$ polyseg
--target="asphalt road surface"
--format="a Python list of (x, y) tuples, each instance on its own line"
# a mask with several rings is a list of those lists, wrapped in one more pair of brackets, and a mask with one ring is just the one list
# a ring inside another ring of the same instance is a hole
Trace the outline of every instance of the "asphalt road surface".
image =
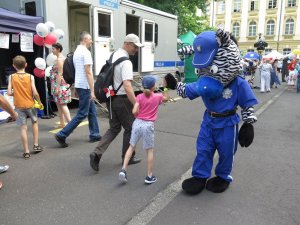
[[(155, 157), (154, 173), (159, 180), (154, 184), (145, 186), (144, 181), (146, 174), (146, 155), (139, 144), (137, 148), (137, 156), (143, 159), (141, 163), (129, 167), (127, 185), (121, 185), (118, 179), (118, 173), (121, 168), (121, 156), (122, 134), (118, 136), (101, 159), (99, 172), (95, 173), (89, 166), (89, 154), (98, 143), (88, 143), (88, 127), (85, 123), (76, 129), (67, 140), (69, 147), (62, 150), (54, 139), (55, 125), (59, 118), (44, 120), (40, 119), (40, 144), (45, 147), (44, 151), (26, 160), (22, 158), (22, 148), (19, 129), (14, 123), (0, 124), (0, 163), (10, 164), (10, 170), (0, 175), (4, 185), (0, 192), (0, 225), (86, 225), (90, 224), (111, 225), (127, 224), (176, 225), (198, 224), (221, 225), (300, 225), (300, 154), (299, 150), (300, 112), (300, 94), (286, 90), (285, 83), (277, 89), (272, 89), (271, 93), (261, 94), (257, 88), (254, 91), (259, 101), (256, 111), (258, 115), (258, 121), (255, 125), (255, 142), (247, 149), (239, 148), (236, 155), (233, 173), (234, 181), (226, 192), (217, 195), (204, 190), (201, 194), (191, 197), (181, 192), (181, 181), (190, 176), (190, 170), (195, 154), (195, 143), (203, 113), (205, 109), (201, 100), (197, 99), (193, 101), (182, 99), (161, 106), (156, 124)], [(99, 122), (102, 135), (108, 127), (108, 119), (99, 111)], [(31, 126), (29, 126), (29, 142), (32, 146)], [(73, 108), (72, 115), (77, 111)], [(170, 94), (176, 98), (175, 93)]]

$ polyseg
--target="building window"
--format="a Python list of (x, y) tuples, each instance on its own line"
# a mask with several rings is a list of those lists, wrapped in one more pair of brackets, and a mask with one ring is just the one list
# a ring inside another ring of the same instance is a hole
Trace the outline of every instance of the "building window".
[(296, 0), (288, 0), (288, 7), (292, 7), (296, 6)]
[(224, 1), (222, 1), (218, 3), (218, 14), (224, 14), (225, 12), (225, 5)]
[(250, 11), (257, 11), (258, 9), (258, 1), (256, 0), (251, 0), (250, 3)]
[(270, 9), (275, 8), (276, 8), (277, 0), (269, 0), (268, 8)]
[(210, 15), (210, 5), (206, 5), (206, 9), (204, 10), (206, 10), (206, 14), (209, 15)]
[(256, 22), (252, 21), (251, 23), (250, 21), (249, 28), (249, 36), (253, 37), (256, 36)]
[(294, 30), (294, 20), (291, 18), (287, 20), (285, 26), (285, 33), (286, 35), (290, 35), (293, 34)]
[(240, 12), (241, 10), (241, 1), (239, 0), (234, 0), (233, 5), (233, 12)]
[(266, 48), (265, 51), (265, 55), (266, 55), (272, 52), (272, 49), (270, 48)]
[(267, 22), (267, 26), (266, 35), (274, 35), (275, 31), (275, 24), (274, 20), (270, 20)]
[(291, 48), (283, 48), (283, 55), (287, 55), (287, 54), (291, 53)]
[(236, 22), (233, 24), (232, 33), (235, 37), (239, 37), (240, 35), (240, 24), (237, 22)]

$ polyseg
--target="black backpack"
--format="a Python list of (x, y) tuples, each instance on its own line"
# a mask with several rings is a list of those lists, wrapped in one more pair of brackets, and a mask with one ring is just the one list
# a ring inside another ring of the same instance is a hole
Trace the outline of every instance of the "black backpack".
[(68, 54), (64, 62), (63, 67), (63, 77), (66, 83), (70, 85), (71, 86), (75, 81), (75, 69), (73, 61), (73, 52), (72, 52)]
[[(123, 84), (123, 81), (115, 91), (114, 87), (114, 70), (115, 66), (124, 61), (130, 59), (127, 57), (122, 57), (118, 59), (113, 63), (112, 64), (112, 60), (114, 53), (112, 53), (108, 61), (107, 59), (106, 62), (102, 68), (98, 76), (94, 85), (94, 92), (97, 99), (100, 103), (108, 102), (109, 99), (117, 93)], [(109, 90), (110, 94), (106, 94)]]

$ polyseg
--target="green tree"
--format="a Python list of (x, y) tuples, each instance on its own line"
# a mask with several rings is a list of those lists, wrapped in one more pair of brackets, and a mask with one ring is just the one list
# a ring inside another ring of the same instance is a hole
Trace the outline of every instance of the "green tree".
[(202, 9), (200, 10), (205, 11), (205, 6), (206, 0), (132, 0), (135, 2), (154, 8), (158, 9), (162, 11), (170, 13), (178, 16), (178, 35), (185, 33), (190, 30), (196, 34), (200, 33), (204, 30), (213, 30), (208, 24), (206, 17), (204, 16), (201, 17), (197, 15), (197, 8)]

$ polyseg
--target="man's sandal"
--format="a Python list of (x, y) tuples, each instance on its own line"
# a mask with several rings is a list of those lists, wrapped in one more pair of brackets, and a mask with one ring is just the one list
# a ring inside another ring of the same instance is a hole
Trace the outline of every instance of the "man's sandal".
[(0, 190), (3, 186), (3, 184), (0, 180)]
[(33, 147), (33, 151), (36, 153), (38, 153), (44, 150), (43, 149), (40, 145), (34, 145)]
[(30, 153), (23, 153), (23, 157), (26, 159), (29, 159), (31, 157)]

